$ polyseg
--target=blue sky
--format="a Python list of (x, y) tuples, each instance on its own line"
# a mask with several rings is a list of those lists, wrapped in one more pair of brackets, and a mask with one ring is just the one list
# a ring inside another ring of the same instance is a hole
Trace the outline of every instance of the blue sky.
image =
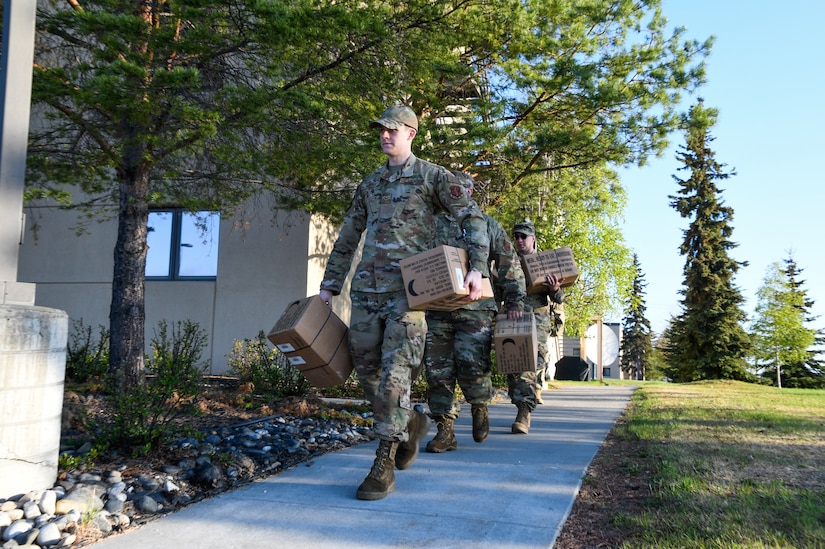
[[(707, 83), (699, 93), (707, 106), (719, 109), (718, 123), (711, 131), (716, 160), (738, 174), (719, 183), (725, 204), (734, 209), (732, 241), (739, 245), (729, 253), (733, 259), (750, 263), (733, 279), (746, 301), (744, 308), (750, 319), (769, 264), (787, 258), (789, 249), (801, 270), (808, 296), (816, 302), (812, 312), (820, 317), (810, 327), (825, 328), (825, 252), (821, 241), (825, 235), (825, 176), (822, 169), (825, 121), (825, 2), (810, 0), (787, 2), (711, 0), (664, 0), (661, 9), (672, 25), (686, 27), (686, 37), (704, 39), (713, 34), (717, 39), (707, 62)], [(672, 176), (686, 177), (674, 155), (684, 140), (683, 134), (674, 134), (669, 151), (642, 168), (620, 170), (619, 175), (629, 195), (624, 231), (627, 245), (637, 254), (646, 280), (646, 316), (657, 334), (667, 326), (668, 318), (680, 312), (684, 259), (678, 248), (690, 220), (681, 218), (667, 198), (679, 189)]]

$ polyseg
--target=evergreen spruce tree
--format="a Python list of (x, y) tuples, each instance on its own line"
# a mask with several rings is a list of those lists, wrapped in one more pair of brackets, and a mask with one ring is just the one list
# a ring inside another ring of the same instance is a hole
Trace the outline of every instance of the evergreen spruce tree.
[(652, 348), (645, 369), (645, 380), (654, 381), (667, 381), (671, 379), (665, 359), (664, 349), (668, 342), (665, 329), (661, 334), (654, 333), (651, 338)]
[(765, 366), (759, 374), (780, 387), (807, 388), (825, 387), (825, 372), (815, 346), (823, 344), (823, 332), (806, 326), (817, 319), (810, 312), (814, 304), (803, 287), (805, 281), (798, 278), (802, 272), (791, 255), (784, 262), (783, 269), (778, 262), (770, 266), (763, 285), (758, 292), (757, 317), (752, 326), (754, 345), (754, 356), (758, 365)]
[[(821, 350), (825, 342), (825, 331), (805, 327), (813, 336), (813, 344), (806, 348), (805, 358), (802, 364), (790, 364), (786, 366), (782, 380), (786, 387), (825, 388), (825, 364), (821, 358)], [(808, 297), (807, 290), (803, 288), (805, 281), (797, 279), (803, 271), (796, 263), (791, 254), (785, 261), (785, 272), (794, 296), (800, 304), (803, 324), (808, 326), (819, 318), (811, 313), (815, 301)]]
[(646, 379), (646, 373), (652, 352), (651, 331), (650, 324), (645, 315), (646, 306), (644, 296), (644, 289), (647, 285), (645, 281), (637, 255), (633, 254), (633, 267), (635, 274), (623, 323), (620, 366), (623, 372), (631, 379)]
[(676, 381), (685, 382), (707, 379), (728, 379), (754, 381), (755, 377), (747, 371), (745, 358), (750, 350), (750, 340), (742, 325), (747, 318), (741, 307), (744, 298), (733, 283), (733, 276), (745, 263), (734, 261), (728, 253), (737, 245), (731, 241), (733, 209), (724, 205), (716, 181), (726, 179), (736, 172), (724, 172), (724, 165), (717, 162), (710, 144), (713, 140), (709, 132), (717, 117), (717, 110), (705, 108), (701, 100), (690, 109), (685, 121), (686, 145), (680, 147), (677, 157), (685, 166), (679, 169), (689, 171), (689, 176), (685, 181), (673, 176), (680, 186), (677, 196), (671, 196), (671, 205), (685, 218), (692, 218), (679, 251), (685, 257), (682, 311), (673, 321), (668, 333), (669, 341), (666, 356)]

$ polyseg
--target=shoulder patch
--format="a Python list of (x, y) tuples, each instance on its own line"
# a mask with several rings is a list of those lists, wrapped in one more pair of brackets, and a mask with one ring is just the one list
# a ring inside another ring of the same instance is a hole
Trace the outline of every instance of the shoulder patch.
[(451, 195), (454, 199), (458, 199), (464, 197), (464, 187), (459, 184), (454, 184), (450, 186), (450, 191)]

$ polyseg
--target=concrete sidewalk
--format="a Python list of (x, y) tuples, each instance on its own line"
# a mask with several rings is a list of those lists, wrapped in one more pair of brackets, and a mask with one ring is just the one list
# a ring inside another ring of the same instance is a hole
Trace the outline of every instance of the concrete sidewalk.
[[(396, 472), (396, 492), (379, 501), (359, 501), (354, 493), (372, 465), (377, 441), (319, 457), (312, 462), (189, 507), (130, 532), (94, 544), (95, 549), (198, 548), (300, 548), (323, 549), (360, 548), (551, 548), (576, 498), (584, 472), (613, 424), (625, 408), (634, 389), (628, 386), (593, 386), (571, 386), (544, 392), (545, 404), (536, 408), (529, 435), (514, 435), (509, 431), (517, 410), (510, 403), (490, 405), (490, 437), (481, 445), (472, 440), (469, 406), (463, 407), (456, 428), (459, 450), (436, 455), (422, 452), (411, 469)], [(430, 440), (436, 431), (434, 425), (425, 440)]]

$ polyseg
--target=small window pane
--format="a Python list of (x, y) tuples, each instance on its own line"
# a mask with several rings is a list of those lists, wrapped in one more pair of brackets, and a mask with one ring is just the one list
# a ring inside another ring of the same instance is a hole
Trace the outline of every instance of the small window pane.
[(178, 276), (185, 277), (215, 277), (217, 273), (219, 227), (220, 217), (218, 213), (206, 212), (199, 212), (195, 214), (183, 213), (181, 222), (180, 258)]
[(146, 270), (145, 272), (147, 277), (170, 277), (170, 271), (171, 245), (172, 233), (173, 213), (168, 211), (149, 212), (147, 241), (148, 247)]

